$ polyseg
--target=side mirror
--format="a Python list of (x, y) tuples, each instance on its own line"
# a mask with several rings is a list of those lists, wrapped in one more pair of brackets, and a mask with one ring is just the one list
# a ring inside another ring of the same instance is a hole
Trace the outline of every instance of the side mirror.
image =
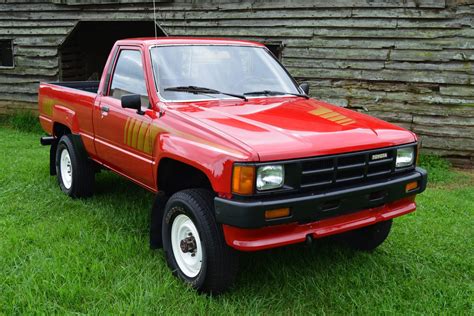
[(307, 95), (309, 95), (309, 84), (305, 82), (304, 82), (300, 84), (299, 88)]
[(140, 95), (134, 94), (130, 95), (125, 95), (121, 97), (121, 104), (122, 108), (128, 108), (137, 110), (137, 114), (141, 114), (145, 113), (141, 110), (141, 99)]

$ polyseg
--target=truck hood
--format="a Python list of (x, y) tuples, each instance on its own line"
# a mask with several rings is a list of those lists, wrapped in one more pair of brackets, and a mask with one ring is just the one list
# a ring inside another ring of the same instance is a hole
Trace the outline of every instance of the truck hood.
[(304, 99), (300, 97), (274, 97), (272, 98), (253, 98), (246, 101), (222, 100), (175, 104), (169, 107), (200, 121), (199, 123), (219, 130), (228, 136), (229, 140), (242, 143), (252, 148), (258, 155), (261, 161), (268, 161), (307, 157), (332, 154), (378, 148), (410, 143), (416, 141), (415, 135), (404, 129), (376, 118), (313, 99)]

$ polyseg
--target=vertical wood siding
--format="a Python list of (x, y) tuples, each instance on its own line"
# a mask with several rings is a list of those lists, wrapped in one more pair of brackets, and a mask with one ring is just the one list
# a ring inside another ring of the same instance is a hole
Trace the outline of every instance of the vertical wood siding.
[[(169, 35), (233, 37), (263, 41), (281, 41), (284, 45), (282, 60), (296, 79), (310, 82), (312, 96), (343, 106), (353, 108), (409, 128), (421, 136), (425, 150), (448, 157), (457, 165), (474, 166), (474, 1), (468, 0), (355, 0), (231, 1), (194, 1), (177, 0), (167, 3), (157, 3), (159, 23)], [(58, 47), (79, 21), (116, 21), (149, 20), (153, 18), (152, 3), (139, 3), (112, 5), (60, 5), (47, 1), (4, 1), (0, 3), (0, 39), (14, 39), (15, 69), (0, 69), (0, 114), (19, 108), (35, 108), (37, 84), (41, 80), (56, 80), (58, 75)]]

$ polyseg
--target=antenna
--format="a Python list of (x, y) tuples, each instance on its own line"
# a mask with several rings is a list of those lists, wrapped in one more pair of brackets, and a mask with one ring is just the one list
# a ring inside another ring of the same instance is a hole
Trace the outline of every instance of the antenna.
[(157, 38), (157, 28), (156, 13), (156, 9), (155, 0), (153, 0), (153, 7), (154, 23), (154, 28), (155, 38)]

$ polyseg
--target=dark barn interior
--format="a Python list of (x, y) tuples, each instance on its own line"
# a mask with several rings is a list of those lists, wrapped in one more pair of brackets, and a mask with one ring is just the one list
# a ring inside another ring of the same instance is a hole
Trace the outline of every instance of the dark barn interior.
[[(82, 21), (78, 23), (59, 48), (60, 64), (59, 79), (65, 81), (94, 80), (99, 80), (103, 69), (113, 44), (118, 40), (126, 38), (141, 37), (153, 37), (155, 34), (154, 21), (130, 21), (110, 22), (102, 21), (96, 22)], [(165, 36), (159, 27), (157, 28), (157, 36)]]

